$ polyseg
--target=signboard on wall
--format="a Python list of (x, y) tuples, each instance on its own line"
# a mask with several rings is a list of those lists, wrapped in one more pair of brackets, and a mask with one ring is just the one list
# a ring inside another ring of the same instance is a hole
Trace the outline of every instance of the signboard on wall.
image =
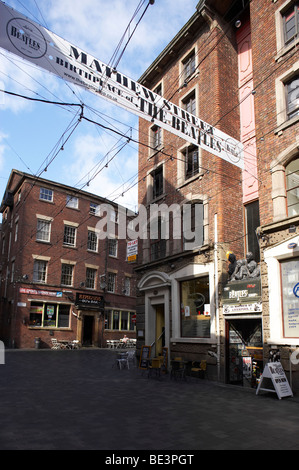
[(150, 90), (99, 60), (13, 9), (0, 2), (0, 47), (48, 71), (105, 99), (150, 122), (154, 121), (158, 126), (172, 133), (222, 159), (242, 169), (244, 168), (244, 151), (243, 144), (228, 135)]

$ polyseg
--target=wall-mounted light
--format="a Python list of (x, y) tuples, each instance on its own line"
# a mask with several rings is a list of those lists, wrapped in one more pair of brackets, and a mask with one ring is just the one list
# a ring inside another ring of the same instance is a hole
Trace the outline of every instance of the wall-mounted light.
[(235, 26), (238, 30), (240, 28), (242, 24), (241, 20), (237, 20), (235, 23)]

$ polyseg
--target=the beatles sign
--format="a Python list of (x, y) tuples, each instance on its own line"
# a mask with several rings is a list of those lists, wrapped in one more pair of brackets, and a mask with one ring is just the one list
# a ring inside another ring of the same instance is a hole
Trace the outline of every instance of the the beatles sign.
[(0, 1), (0, 47), (15, 54), (60, 77), (76, 85), (80, 86), (133, 113), (141, 118), (155, 122), (158, 126), (211, 153), (243, 169), (243, 144), (191, 114), (157, 94), (98, 60), (50, 31), (29, 19)]

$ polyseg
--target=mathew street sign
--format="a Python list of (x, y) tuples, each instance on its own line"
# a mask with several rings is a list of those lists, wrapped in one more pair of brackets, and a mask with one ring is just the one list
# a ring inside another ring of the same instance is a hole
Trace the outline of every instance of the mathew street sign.
[(244, 168), (244, 149), (241, 143), (226, 134), (141, 85), (87, 53), (11, 8), (0, 1), (0, 47), (46, 70), (107, 100), (148, 121), (154, 121), (162, 128), (242, 169)]

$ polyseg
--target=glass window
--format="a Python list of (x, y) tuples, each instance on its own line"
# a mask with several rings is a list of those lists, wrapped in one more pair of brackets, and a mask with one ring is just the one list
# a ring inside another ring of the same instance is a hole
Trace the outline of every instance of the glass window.
[(108, 273), (108, 282), (107, 291), (111, 293), (113, 293), (115, 292), (116, 282), (116, 274), (114, 273)]
[(115, 330), (119, 330), (119, 317), (120, 319), (119, 311), (113, 311), (113, 312), (112, 329)]
[(184, 98), (183, 105), (184, 109), (189, 113), (195, 115), (196, 115), (196, 99), (195, 92), (194, 92), (185, 99)]
[(185, 149), (183, 153), (185, 158), (185, 175), (186, 179), (187, 179), (199, 173), (199, 152), (198, 147), (192, 146), (190, 146)]
[(151, 128), (151, 147), (156, 150), (160, 148), (162, 144), (162, 131), (161, 127), (157, 126), (155, 126)]
[(121, 330), (126, 330), (130, 329), (128, 327), (128, 320), (129, 316), (128, 312), (126, 312), (122, 311), (121, 314)]
[(294, 5), (283, 15), (284, 33), (285, 43), (286, 45), (290, 43), (295, 40), (295, 39), (298, 35), (299, 27), (299, 7), (298, 3)]
[(292, 161), (289, 165), (286, 166), (286, 182), (287, 190), (288, 212), (288, 216), (295, 216), (299, 214), (299, 157)]
[(118, 240), (114, 239), (110, 239), (109, 238), (108, 243), (109, 256), (116, 257), (117, 257)]
[(50, 242), (50, 236), (51, 222), (45, 220), (39, 219), (37, 221), (37, 229), (36, 240), (41, 241)]
[(35, 260), (34, 263), (33, 277), (33, 281), (39, 283), (44, 283), (46, 282), (47, 266), (47, 261), (39, 260)]
[(185, 80), (189, 78), (195, 71), (196, 67), (196, 63), (195, 52), (194, 50), (183, 62), (184, 70), (184, 76)]
[(67, 245), (75, 246), (76, 238), (76, 228), (72, 226), (65, 225), (64, 230), (64, 236), (63, 243)]
[(53, 191), (49, 189), (44, 188), (40, 188), (40, 199), (43, 200), (51, 202), (53, 201)]
[(286, 83), (286, 93), (287, 109), (287, 113), (288, 119), (290, 119), (298, 115), (299, 115), (299, 77), (296, 77)]
[(31, 302), (30, 311), (30, 318), (29, 325), (34, 327), (57, 328), (69, 328), (70, 310), (70, 305), (55, 304), (39, 302)]
[(96, 269), (88, 268), (86, 270), (86, 285), (85, 283), (86, 288), (95, 289), (95, 285), (96, 277), (97, 270)]
[(161, 166), (152, 172), (153, 195), (153, 199), (154, 199), (162, 195), (163, 193), (163, 167)]
[(129, 277), (125, 277), (124, 286), (124, 293), (126, 296), (130, 296), (131, 286), (131, 279)]
[(256, 229), (260, 226), (259, 205), (259, 201), (255, 201), (245, 206), (246, 228), (247, 248), (247, 252), (252, 252), (255, 261), (258, 262), (260, 261), (260, 252), (258, 240), (256, 234)]
[(72, 197), (74, 196), (67, 195), (67, 199), (66, 206), (70, 208), (78, 209), (78, 198), (76, 197)]
[(181, 331), (182, 337), (209, 338), (210, 336), (210, 326), (211, 322), (210, 317), (210, 304), (209, 281), (209, 276), (198, 278), (181, 282)]
[(100, 206), (94, 203), (90, 203), (90, 214), (94, 215), (98, 215), (100, 211)]
[(97, 237), (96, 233), (92, 231), (88, 231), (88, 238), (87, 249), (91, 251), (97, 252), (97, 246), (98, 244)]
[(66, 264), (62, 264), (62, 265), (61, 284), (67, 286), (72, 286), (73, 282), (73, 265)]
[(299, 258), (293, 260), (281, 262), (282, 293), (283, 311), (283, 329), (285, 338), (299, 338)]

